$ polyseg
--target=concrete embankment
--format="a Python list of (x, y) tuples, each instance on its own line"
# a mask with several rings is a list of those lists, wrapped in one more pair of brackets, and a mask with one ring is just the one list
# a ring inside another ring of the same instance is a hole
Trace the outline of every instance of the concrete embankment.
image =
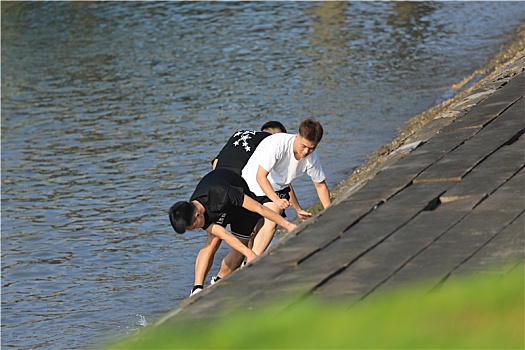
[(267, 300), (288, 300), (292, 303), (311, 297), (341, 300), (353, 304), (372, 297), (381, 291), (409, 282), (420, 282), (425, 290), (445, 288), (451, 279), (473, 272), (503, 274), (523, 263), (525, 238), (525, 98), (525, 57), (522, 52), (509, 63), (478, 82), (471, 90), (438, 113), (376, 154), (374, 161), (362, 168), (359, 177), (342, 185), (334, 204), (286, 235), (259, 259), (184, 302), (157, 321), (156, 325), (181, 317), (198, 318), (214, 318), (234, 310), (258, 309)]

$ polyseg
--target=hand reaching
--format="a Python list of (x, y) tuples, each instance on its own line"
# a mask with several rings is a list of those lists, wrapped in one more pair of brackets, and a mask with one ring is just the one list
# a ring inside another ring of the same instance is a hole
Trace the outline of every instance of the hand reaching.
[(302, 210), (297, 211), (297, 216), (298, 214), (299, 219), (303, 221), (311, 217), (312, 217), (312, 213), (310, 213), (306, 211), (301, 209)]

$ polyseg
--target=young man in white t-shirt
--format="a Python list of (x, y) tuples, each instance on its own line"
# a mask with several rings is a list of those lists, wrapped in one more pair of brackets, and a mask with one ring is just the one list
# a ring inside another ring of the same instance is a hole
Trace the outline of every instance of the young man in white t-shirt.
[[(277, 133), (267, 137), (261, 142), (242, 171), (242, 175), (252, 192), (257, 196), (256, 200), (278, 213), (282, 214), (284, 209), (292, 205), (297, 212), (298, 217), (303, 220), (309, 218), (312, 214), (302, 209), (297, 200), (295, 195), (291, 196), (287, 193), (294, 190), (290, 185), (292, 181), (306, 173), (311, 177), (317, 192), (320, 201), (325, 209), (331, 204), (330, 193), (325, 181), (326, 177), (315, 150), (323, 135), (323, 129), (320, 123), (312, 118), (301, 121), (298, 134)], [(270, 243), (275, 233), (276, 223), (265, 219), (263, 227), (257, 233), (252, 250), (258, 255), (264, 252)]]

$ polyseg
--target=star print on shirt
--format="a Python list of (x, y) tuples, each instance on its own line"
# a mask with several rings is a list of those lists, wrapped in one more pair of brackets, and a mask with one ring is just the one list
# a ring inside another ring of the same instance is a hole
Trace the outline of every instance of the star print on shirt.
[(248, 143), (247, 140), (251, 139), (251, 135), (255, 135), (255, 131), (252, 131), (246, 130), (244, 131), (240, 131), (234, 134), (234, 137), (239, 137), (239, 139), (233, 142), (233, 146), (238, 146), (242, 144), (242, 146), (246, 152), (251, 152), (251, 148)]

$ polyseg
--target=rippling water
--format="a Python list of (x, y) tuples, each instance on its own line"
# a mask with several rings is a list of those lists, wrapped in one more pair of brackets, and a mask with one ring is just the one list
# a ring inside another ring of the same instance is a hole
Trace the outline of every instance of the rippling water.
[[(126, 336), (163, 314), (187, 296), (193, 280), (194, 258), (204, 239), (202, 231), (175, 236), (165, 214), (172, 202), (189, 197), (199, 179), (211, 168), (209, 163), (232, 132), (240, 128), (257, 128), (269, 119), (281, 120), (294, 133), (303, 118), (314, 115), (325, 126), (325, 136), (318, 149), (331, 188), (340, 182), (372, 152), (392, 139), (406, 120), (449, 96), (449, 87), (486, 63), (515, 33), (515, 28), (525, 20), (523, 2), (430, 2), (410, 3), (388, 2), (183, 2), (51, 2), (2, 3), (2, 346), (7, 349), (67, 349), (92, 347), (109, 336)], [(294, 186), (304, 208), (316, 201), (315, 189), (306, 178)], [(224, 247), (216, 261), (227, 251)]]

